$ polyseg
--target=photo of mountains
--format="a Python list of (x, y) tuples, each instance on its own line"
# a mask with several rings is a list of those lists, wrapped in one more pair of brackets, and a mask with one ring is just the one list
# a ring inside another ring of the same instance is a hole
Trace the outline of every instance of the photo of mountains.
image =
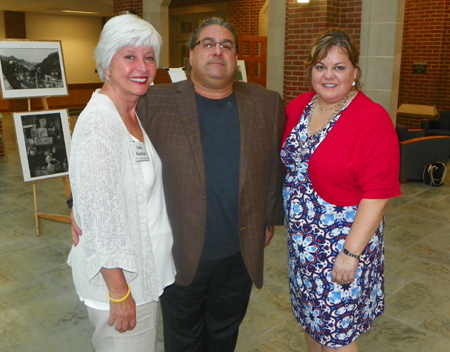
[[(62, 77), (61, 62), (58, 51), (54, 49), (47, 49), (42, 61), (36, 62), (31, 61), (31, 58), (36, 57), (35, 49), (15, 49), (19, 55), (8, 55), (5, 49), (0, 49), (1, 68), (4, 82), (4, 89), (8, 90), (25, 89), (58, 88), (64, 88), (64, 82)], [(43, 49), (39, 49), (41, 58)], [(25, 59), (30, 57), (30, 60)]]

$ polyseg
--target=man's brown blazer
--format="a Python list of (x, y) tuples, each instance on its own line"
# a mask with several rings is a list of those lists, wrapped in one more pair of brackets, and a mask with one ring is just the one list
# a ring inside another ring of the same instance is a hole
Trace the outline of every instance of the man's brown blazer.
[[(138, 106), (138, 115), (162, 161), (163, 167), (163, 180), (168, 213), (174, 236), (173, 254), (177, 270), (176, 283), (185, 287), (193, 281), (201, 255), (204, 241), (207, 207), (205, 171), (194, 88), (191, 80), (178, 83), (152, 86), (146, 95), (142, 97)], [(284, 172), (279, 156), (280, 143), (285, 123), (285, 107), (279, 94), (265, 89), (258, 85), (235, 81), (234, 86), (239, 115), (241, 143), (239, 186), (240, 194), (239, 214), (240, 230), (240, 247), (246, 267), (254, 284), (259, 288), (263, 282), (263, 261), (266, 226), (282, 225), (284, 221), (282, 205), (282, 187)]]

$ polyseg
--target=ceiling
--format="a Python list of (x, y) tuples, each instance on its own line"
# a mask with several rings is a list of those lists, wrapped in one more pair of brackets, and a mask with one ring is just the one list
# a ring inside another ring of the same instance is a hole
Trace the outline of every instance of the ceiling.
[(78, 15), (108, 17), (113, 15), (113, 0), (0, 0), (0, 11), (36, 12), (40, 13), (76, 15), (78, 13), (64, 13), (60, 10), (68, 10), (81, 11), (96, 12), (96, 14), (78, 14)]

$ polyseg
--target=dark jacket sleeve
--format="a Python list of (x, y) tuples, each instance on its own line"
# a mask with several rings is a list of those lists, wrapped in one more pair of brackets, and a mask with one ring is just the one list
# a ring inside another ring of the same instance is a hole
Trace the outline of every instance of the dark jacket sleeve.
[(267, 226), (278, 226), (284, 224), (284, 214), (282, 198), (282, 190), (285, 174), (285, 170), (281, 162), (279, 153), (280, 149), (281, 140), (284, 130), (286, 122), (285, 106), (281, 97), (278, 93), (276, 93), (275, 104), (275, 113), (272, 143), (272, 155), (270, 156), (274, 162), (271, 165), (269, 184), (267, 199), (266, 218)]

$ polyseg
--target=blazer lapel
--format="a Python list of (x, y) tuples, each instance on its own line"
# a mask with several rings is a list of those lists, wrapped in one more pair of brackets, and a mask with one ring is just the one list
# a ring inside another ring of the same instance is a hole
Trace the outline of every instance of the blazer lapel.
[(193, 85), (191, 81), (186, 81), (179, 85), (178, 90), (181, 94), (176, 95), (175, 99), (178, 110), (180, 112), (181, 122), (187, 138), (199, 172), (202, 182), (206, 184), (205, 173), (205, 168), (202, 148), (201, 139), (195, 93)]
[(250, 141), (252, 137), (252, 131), (254, 127), (254, 120), (255, 109), (253, 104), (248, 98), (249, 91), (244, 85), (235, 83), (234, 88), (238, 109), (240, 125), (240, 137), (241, 141), (240, 152), (240, 161), (239, 184), (239, 192), (241, 193), (245, 180), (249, 163), (249, 159), (251, 151), (250, 148), (251, 144)]

